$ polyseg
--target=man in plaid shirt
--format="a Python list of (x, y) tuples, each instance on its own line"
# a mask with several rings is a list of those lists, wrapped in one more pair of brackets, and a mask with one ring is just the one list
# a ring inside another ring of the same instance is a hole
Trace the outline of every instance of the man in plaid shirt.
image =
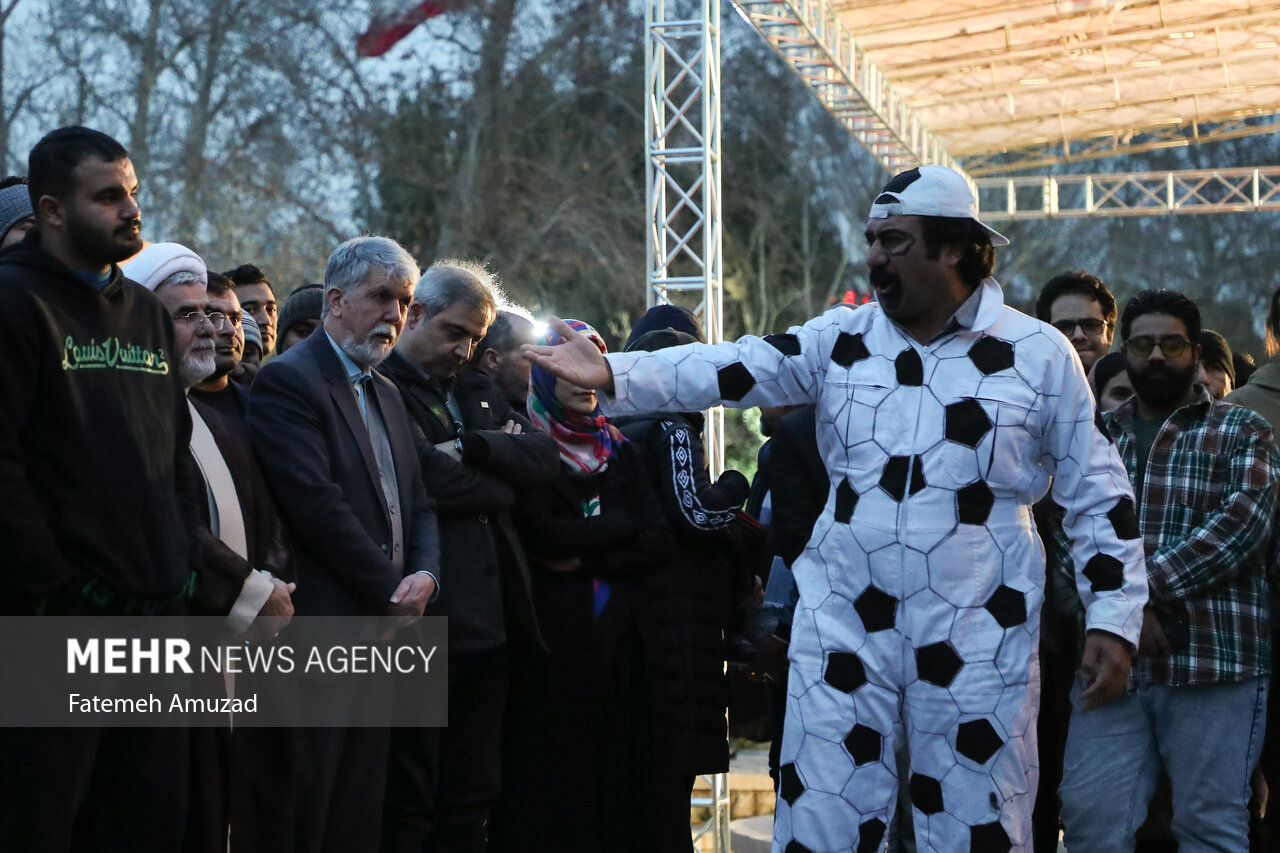
[(1200, 314), (1195, 304), (1177, 292), (1148, 290), (1129, 301), (1121, 319), (1121, 335), (1136, 396), (1103, 419), (1135, 486), (1150, 590), (1138, 653), (1124, 698), (1082, 714), (1075, 697), (1060, 792), (1068, 847), (1085, 851), (1134, 850), (1134, 832), (1142, 822), (1162, 765), (1173, 785), (1173, 830), (1183, 851), (1247, 851), (1249, 776), (1258, 760), (1263, 739), (1270, 656), (1265, 561), (1279, 460), (1268, 424), (1251, 410), (1214, 401), (1194, 383), (1199, 355)]

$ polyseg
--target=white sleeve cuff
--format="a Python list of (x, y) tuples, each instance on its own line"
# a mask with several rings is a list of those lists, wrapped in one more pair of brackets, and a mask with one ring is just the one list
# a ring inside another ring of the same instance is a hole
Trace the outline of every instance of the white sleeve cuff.
[(433, 603), (440, 596), (440, 584), (438, 576), (435, 573), (428, 570), (420, 570), (415, 573), (418, 574), (425, 574), (432, 578), (435, 583), (435, 587), (432, 595), (428, 601), (428, 603)]
[(265, 572), (251, 571), (245, 580), (242, 589), (227, 618), (227, 625), (235, 634), (243, 633), (252, 624), (270, 596), (274, 588), (274, 583), (270, 574)]

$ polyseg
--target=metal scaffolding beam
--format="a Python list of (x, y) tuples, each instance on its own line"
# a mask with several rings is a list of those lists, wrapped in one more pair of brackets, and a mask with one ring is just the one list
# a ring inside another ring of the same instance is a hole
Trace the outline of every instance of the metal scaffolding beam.
[[(723, 288), (721, 184), (720, 0), (648, 0), (646, 8), (645, 71), (647, 90), (645, 117), (647, 246), (646, 306), (671, 302), (687, 305), (700, 315), (707, 342), (718, 343), (723, 339)], [(709, 807), (711, 816), (692, 836), (695, 841), (709, 835), (714, 853), (729, 853), (730, 798), (727, 774), (715, 774), (709, 777), (710, 795), (692, 799), (691, 807)], [(712, 478), (724, 470), (724, 410), (716, 407), (705, 420), (704, 442)]]
[[(646, 13), (646, 178), (648, 306), (669, 302), (688, 303), (700, 315), (706, 340), (715, 344), (723, 339), (723, 285), (721, 191), (720, 0), (649, 0)], [(718, 408), (709, 412), (704, 437), (712, 477), (724, 470), (724, 412)]]
[(1058, 146), (965, 157), (966, 172), (975, 177), (1057, 165), (1067, 162), (1077, 162), (1239, 138), (1277, 133), (1278, 126), (1274, 114), (1264, 114), (1204, 124), (1194, 121), (1155, 127), (1136, 133), (1110, 133), (1087, 140), (1064, 141)]
[(1115, 174), (1072, 175), (976, 179), (983, 220), (1002, 221), (1056, 218), (1107, 217), (1170, 214), (1221, 213), (1280, 210), (1280, 167), (1192, 170)]
[(960, 166), (950, 155), (873, 63), (825, 0), (731, 0), (741, 15), (763, 36), (806, 83), (827, 108), (880, 163), (889, 175), (925, 163), (943, 164), (960, 171)]

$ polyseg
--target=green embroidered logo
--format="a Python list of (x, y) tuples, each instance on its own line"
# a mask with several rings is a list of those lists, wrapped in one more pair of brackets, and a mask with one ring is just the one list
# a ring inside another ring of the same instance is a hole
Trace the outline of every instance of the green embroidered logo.
[(69, 335), (65, 340), (62, 368), (68, 370), (112, 368), (118, 370), (142, 372), (159, 375), (169, 374), (169, 363), (162, 349), (149, 350), (135, 344), (124, 344), (117, 338), (108, 338), (101, 342), (91, 339), (88, 344), (77, 344)]

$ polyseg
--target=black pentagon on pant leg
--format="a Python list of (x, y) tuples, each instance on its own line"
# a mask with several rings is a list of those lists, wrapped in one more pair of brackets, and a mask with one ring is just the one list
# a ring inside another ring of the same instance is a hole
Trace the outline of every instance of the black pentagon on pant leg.
[(1003, 745), (1003, 741), (987, 719), (977, 719), (960, 724), (957, 731), (956, 746), (957, 752), (978, 764), (985, 764)]
[(912, 804), (923, 813), (928, 815), (942, 812), (944, 807), (941, 786), (939, 780), (920, 774), (912, 774), (909, 785)]
[(867, 680), (864, 665), (856, 654), (845, 652), (830, 652), (828, 657), (827, 665), (824, 674), (824, 681), (836, 689), (846, 693), (851, 693), (864, 685)]
[(865, 344), (861, 333), (852, 335), (841, 331), (833, 347), (831, 355), (832, 361), (841, 366), (847, 368), (856, 362), (870, 357), (870, 353)]
[(885, 823), (877, 818), (862, 823), (859, 827), (859, 842), (855, 853), (878, 853), (881, 849), (884, 835), (887, 828)]
[(993, 427), (990, 418), (977, 400), (971, 398), (968, 398), (946, 405), (944, 412), (944, 438), (974, 449)]
[(893, 628), (896, 620), (897, 599), (872, 585), (858, 595), (853, 605), (862, 620), (865, 630), (869, 633)]
[(1135, 540), (1141, 537), (1134, 502), (1129, 497), (1122, 497), (1112, 509), (1108, 511), (1107, 515), (1118, 538), (1125, 540)]
[(1099, 553), (1090, 559), (1086, 564), (1082, 573), (1090, 582), (1092, 592), (1112, 591), (1120, 589), (1123, 584), (1123, 563), (1118, 559), (1110, 555)]
[(1008, 853), (1012, 848), (1012, 843), (1002, 826), (997, 822), (975, 825), (970, 828), (971, 841), (970, 848), (971, 853)]
[(882, 736), (878, 731), (862, 724), (856, 724), (844, 740), (844, 744), (854, 762), (855, 767), (882, 760)]
[(920, 356), (914, 348), (910, 347), (899, 354), (895, 360), (895, 367), (897, 380), (900, 385), (918, 387), (923, 385), (923, 364)]
[(781, 766), (779, 770), (779, 794), (789, 805), (793, 805), (805, 789), (794, 763), (788, 763)]
[(963, 665), (963, 662), (948, 642), (939, 642), (916, 649), (917, 670), (920, 680), (942, 687), (948, 687)]
[(804, 845), (797, 841), (793, 840), (788, 843), (783, 853), (812, 853), (812, 851)]
[(836, 491), (836, 498), (834, 519), (837, 523), (848, 524), (856, 508), (859, 497), (847, 480), (842, 480)]
[(801, 347), (799, 339), (796, 335), (787, 333), (771, 334), (764, 337), (764, 341), (768, 343), (785, 356), (796, 356), (801, 354)]
[(756, 383), (755, 379), (747, 368), (740, 362), (735, 362), (717, 370), (720, 399), (734, 402), (739, 401), (749, 393)]
[(1014, 365), (1014, 347), (1012, 343), (988, 336), (984, 336), (971, 347), (968, 354), (969, 358), (984, 375), (989, 375), (1010, 368)]
[(956, 493), (957, 511), (957, 517), (961, 524), (985, 525), (996, 498), (985, 481), (979, 480), (958, 489)]
[(1027, 618), (1026, 604), (1024, 594), (1006, 585), (1000, 585), (993, 593), (984, 606), (1002, 628), (1007, 629), (1025, 623)]

